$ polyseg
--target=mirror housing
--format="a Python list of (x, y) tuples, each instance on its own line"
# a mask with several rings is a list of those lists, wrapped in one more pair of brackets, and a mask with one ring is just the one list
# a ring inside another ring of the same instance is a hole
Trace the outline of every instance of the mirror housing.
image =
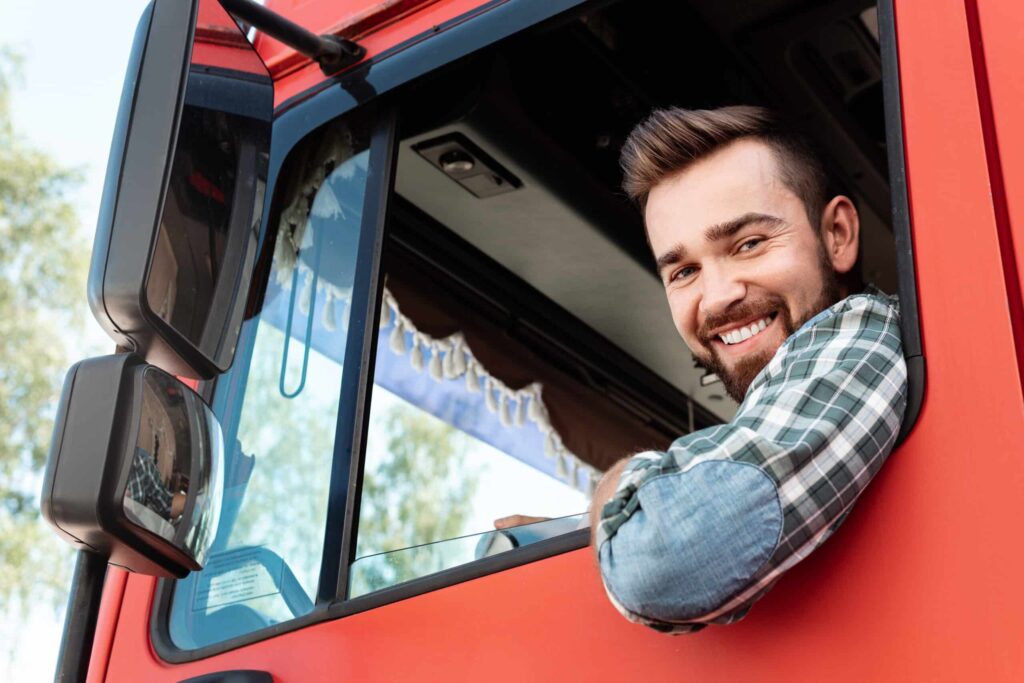
[(215, 0), (153, 0), (140, 19), (129, 62), (110, 153), (89, 277), (89, 299), (95, 317), (118, 345), (178, 376), (209, 379), (231, 366), (241, 326), (254, 264), (264, 199), (273, 111), (273, 84), (268, 71), (238, 26)]
[(65, 380), (46, 468), (41, 506), (44, 517), (71, 545), (106, 556), (111, 563), (142, 574), (183, 577), (190, 571), (201, 569), (216, 533), (222, 497), (223, 445), (220, 425), (210, 409), (198, 395), (175, 378), (130, 353), (83, 360), (72, 367)]

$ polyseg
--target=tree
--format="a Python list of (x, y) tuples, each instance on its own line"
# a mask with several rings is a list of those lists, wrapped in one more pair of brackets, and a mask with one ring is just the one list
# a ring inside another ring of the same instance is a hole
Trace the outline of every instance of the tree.
[(427, 545), (461, 536), (471, 512), (471, 502), (477, 490), (479, 473), (467, 467), (465, 457), (467, 442), (465, 435), (447, 424), (408, 404), (394, 402), (375, 421), (387, 442), (381, 458), (372, 464), (369, 457), (363, 481), (357, 555), (364, 558), (353, 573), (352, 593), (356, 595), (439, 571), (450, 565), (450, 554), (459, 550), (445, 544)]
[[(284, 398), (279, 391), (280, 362), (284, 341), (284, 334), (267, 323), (260, 323), (246, 381), (246, 391), (238, 431), (239, 446), (245, 454), (255, 458), (254, 469), (245, 489), (238, 520), (231, 532), (229, 546), (250, 545), (266, 546), (281, 556), (308, 590), (315, 589), (321, 557), (337, 408), (337, 395), (341, 369), (331, 361), (313, 352), (310, 371), (312, 377), (302, 392), (292, 399)], [(301, 351), (291, 353), (288, 376), (292, 382), (301, 372)], [(292, 349), (301, 348), (301, 341), (292, 339)]]
[(63, 603), (68, 587), (68, 552), (60, 541), (39, 522), (38, 499), (41, 472), (50, 442), (55, 407), (63, 376), (69, 366), (69, 347), (82, 328), (89, 249), (80, 233), (77, 216), (68, 195), (80, 184), (80, 173), (60, 167), (50, 156), (28, 144), (13, 127), (10, 106), (11, 89), (19, 74), (19, 59), (10, 51), (0, 48), (0, 339), (4, 355), (0, 361), (0, 567), (0, 612), (19, 608), (24, 614), (30, 606), (49, 603), (55, 607)]
[[(237, 434), (242, 452), (255, 457), (255, 466), (227, 547), (261, 545), (280, 555), (308, 591), (315, 590), (322, 548), (334, 432), (338, 407), (337, 394), (343, 368), (315, 351), (311, 352), (308, 383), (294, 399), (283, 398), (278, 389), (284, 334), (267, 323), (261, 323), (248, 371), (244, 401)], [(462, 534), (477, 486), (477, 473), (465, 465), (466, 435), (405, 402), (389, 402), (382, 411), (376, 386), (370, 420), (368, 454), (363, 484), (357, 556), (392, 551), (450, 538)], [(371, 568), (356, 577), (356, 592), (366, 592), (366, 586), (390, 585), (443, 567), (425, 568), (422, 554), (393, 554), (386, 569)], [(291, 387), (301, 372), (300, 343), (293, 339), (287, 384)]]

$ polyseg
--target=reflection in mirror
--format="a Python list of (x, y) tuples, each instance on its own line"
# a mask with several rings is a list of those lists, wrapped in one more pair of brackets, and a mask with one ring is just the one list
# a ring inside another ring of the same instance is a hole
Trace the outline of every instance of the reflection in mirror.
[[(184, 448), (179, 452), (177, 444), (182, 441), (181, 432), (187, 429), (187, 423), (173, 423), (168, 409), (182, 400), (176, 387), (163, 386), (162, 377), (153, 373), (147, 373), (143, 382), (142, 415), (134, 456), (125, 493), (125, 510), (130, 519), (169, 540), (174, 541), (175, 525), (180, 519), (188, 492), (190, 473), (187, 453)], [(169, 391), (169, 406), (165, 406), (158, 394), (159, 390)], [(184, 418), (180, 413), (175, 417)]]
[(264, 65), (239, 28), (215, 0), (201, 0), (179, 130), (157, 238), (153, 247), (145, 288), (149, 309), (222, 369), (231, 362), (247, 291), (242, 291), (252, 269), (263, 203), (273, 103), (273, 84)]
[(142, 396), (137, 438), (123, 501), (124, 511), (130, 521), (175, 544), (202, 565), (216, 529), (222, 492), (221, 480), (222, 438), (219, 424), (210, 410), (200, 398), (171, 376), (150, 366), (142, 374)]

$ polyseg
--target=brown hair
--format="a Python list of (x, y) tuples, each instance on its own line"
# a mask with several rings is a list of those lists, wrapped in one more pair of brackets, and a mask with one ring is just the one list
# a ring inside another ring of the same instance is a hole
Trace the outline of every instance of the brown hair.
[(766, 108), (751, 106), (730, 106), (711, 110), (688, 110), (676, 107), (656, 110), (645, 120), (636, 126), (623, 145), (620, 161), (624, 174), (623, 187), (628, 196), (644, 209), (650, 192), (659, 183), (693, 163), (732, 142), (747, 137), (759, 139), (769, 145), (776, 154), (781, 182), (803, 201), (811, 226), (819, 227), (822, 212), (832, 190), (823, 162), (806, 137), (781, 120), (777, 114)]

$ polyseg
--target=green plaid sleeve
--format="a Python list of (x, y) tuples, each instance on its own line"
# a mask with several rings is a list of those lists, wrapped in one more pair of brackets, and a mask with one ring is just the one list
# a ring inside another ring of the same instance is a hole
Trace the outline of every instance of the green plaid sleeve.
[[(729, 623), (743, 617), (752, 605), (785, 572), (817, 548), (835, 530), (893, 449), (906, 405), (906, 369), (902, 354), (897, 303), (874, 290), (847, 298), (817, 315), (789, 338), (753, 382), (733, 421), (689, 434), (675, 441), (666, 452), (642, 452), (630, 460), (610, 501), (604, 507), (595, 533), (604, 584), (614, 605), (628, 618), (665, 632), (690, 632), (711, 623)], [(716, 501), (715, 480), (685, 474), (708, 462), (732, 462), (755, 468), (773, 485), (780, 523), (773, 539), (753, 539), (770, 550), (758, 567), (729, 567), (729, 553), (710, 570), (704, 562), (686, 562), (694, 557), (714, 556), (714, 549), (706, 547), (722, 529), (721, 524), (746, 524), (729, 500), (721, 501), (722, 515), (714, 528), (701, 529), (701, 510), (668, 510), (697, 500)], [(627, 564), (643, 576), (647, 598), (635, 605), (624, 604), (621, 574)], [(703, 595), (715, 595), (714, 604), (672, 611), (661, 604), (688, 605), (686, 591), (695, 591), (702, 585)], [(649, 557), (671, 566), (646, 572), (643, 562), (632, 559)], [(647, 532), (659, 518), (684, 521), (660, 524), (655, 532)], [(728, 588), (709, 592), (707, 586), (717, 581)], [(689, 576), (679, 566), (698, 566)], [(643, 543), (659, 544), (649, 554)], [(687, 491), (688, 486), (701, 486), (701, 491)]]

